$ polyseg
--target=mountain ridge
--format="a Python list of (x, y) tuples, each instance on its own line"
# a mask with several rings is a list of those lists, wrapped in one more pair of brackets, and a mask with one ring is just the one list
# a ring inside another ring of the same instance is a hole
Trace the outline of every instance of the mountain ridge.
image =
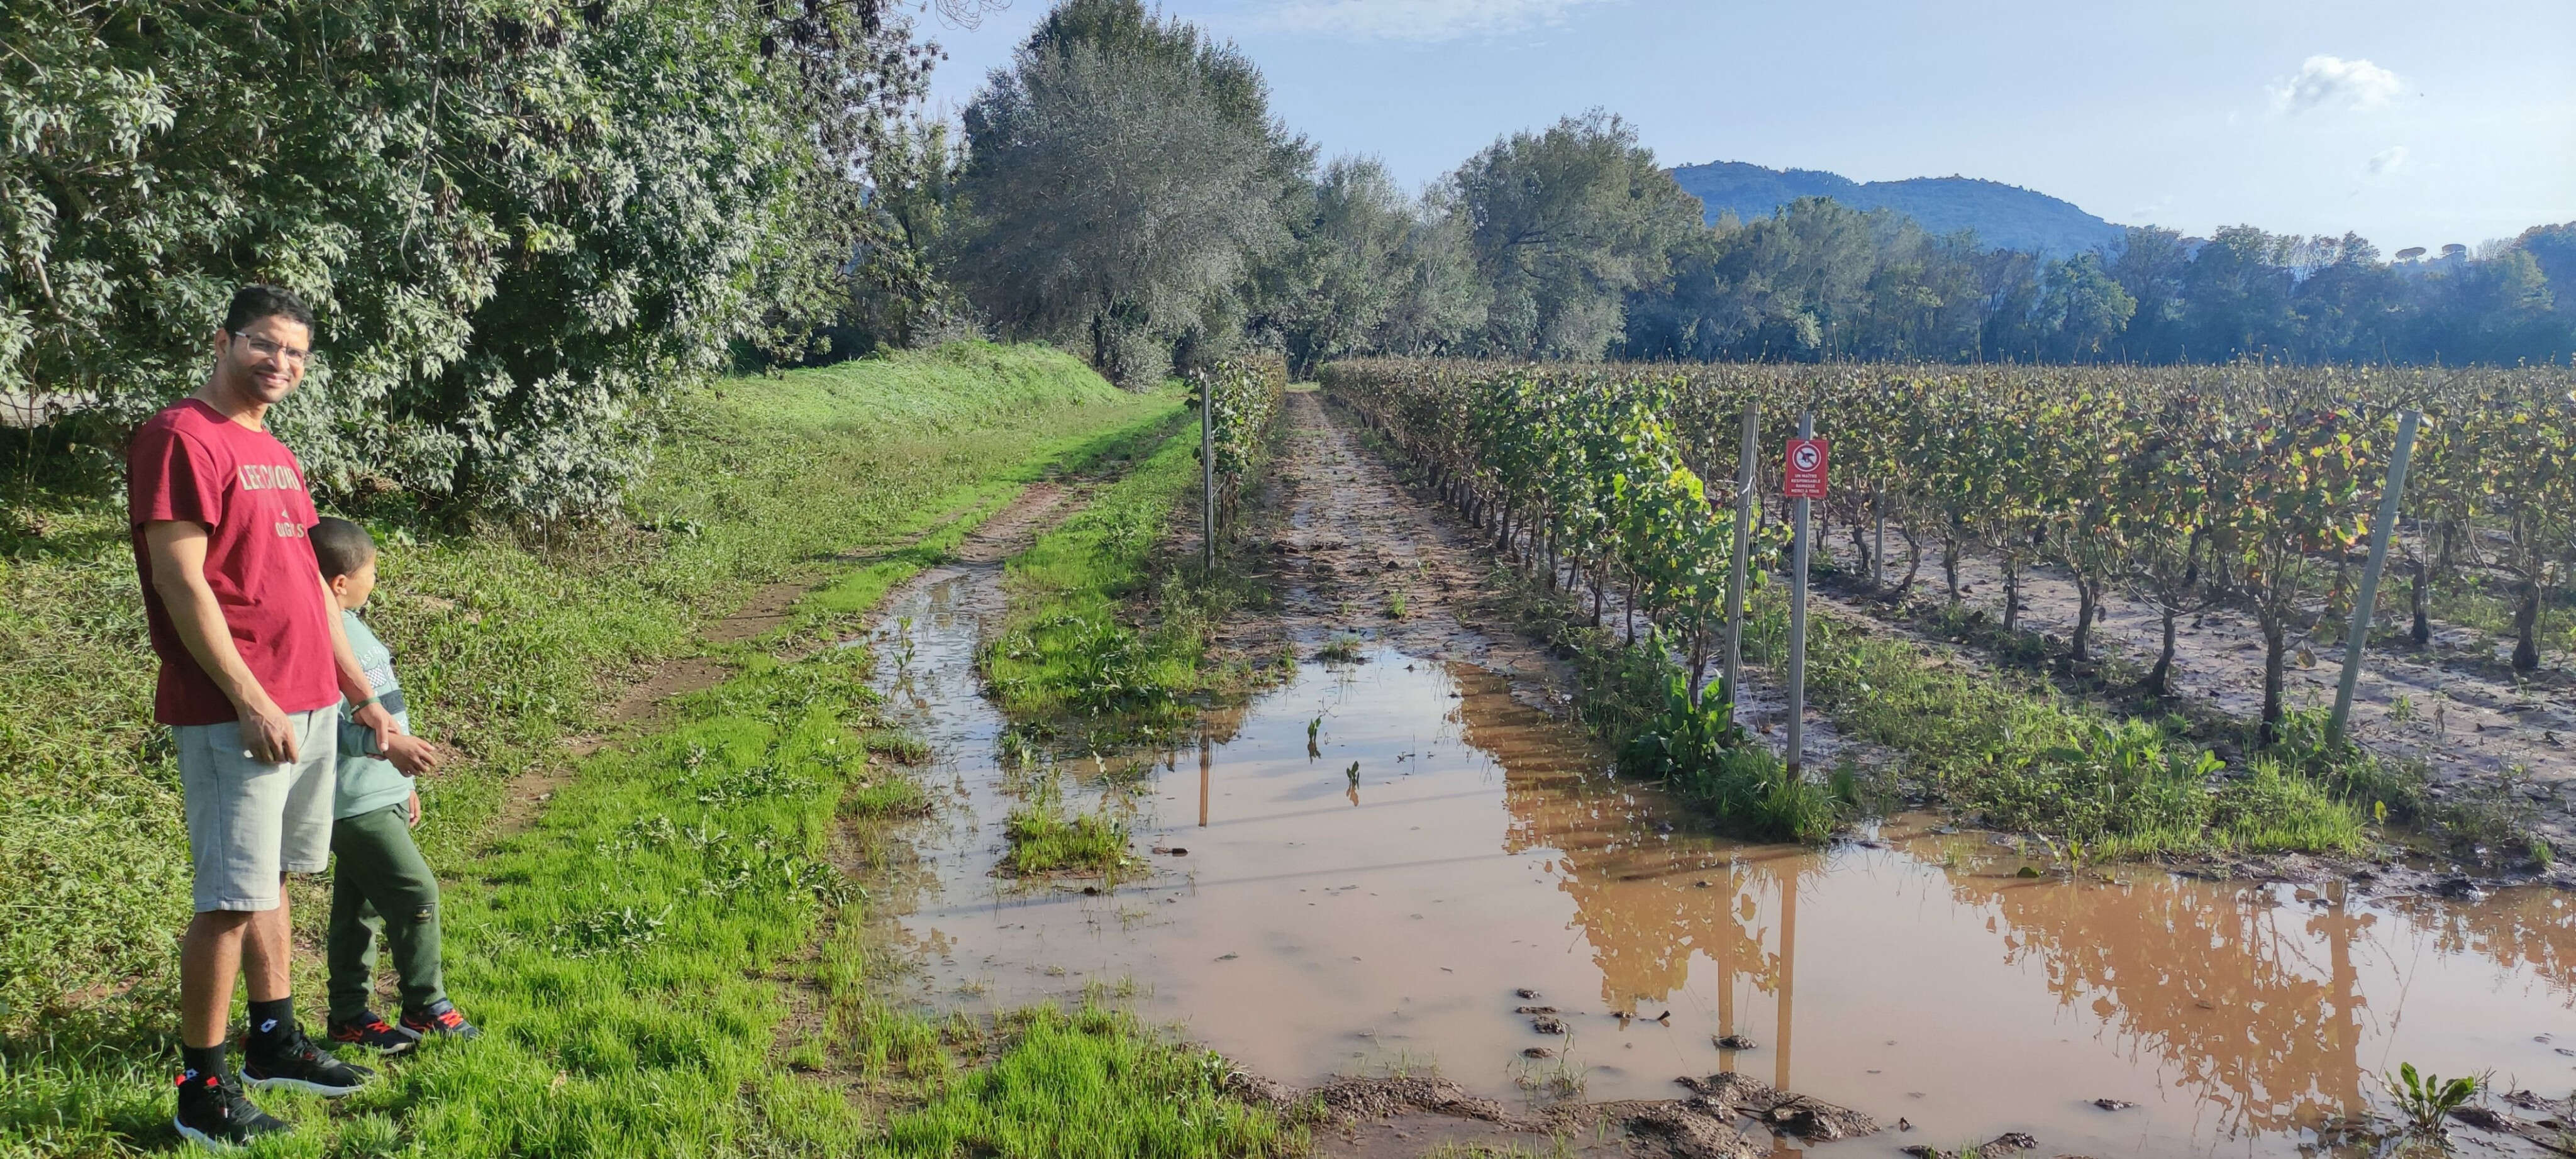
[(1936, 235), (1973, 229), (1982, 247), (2025, 251), (2056, 259), (2097, 250), (2116, 252), (2125, 240), (2125, 229), (2051, 195), (2001, 182), (1955, 175), (1862, 183), (1825, 170), (1775, 169), (1744, 162), (1716, 161), (1705, 164), (1676, 166), (1670, 171), (1681, 188), (1702, 200), (1706, 220), (1713, 223), (1728, 212), (1743, 220), (1768, 216), (1799, 197), (1822, 196), (1861, 210), (1885, 209), (1910, 217)]

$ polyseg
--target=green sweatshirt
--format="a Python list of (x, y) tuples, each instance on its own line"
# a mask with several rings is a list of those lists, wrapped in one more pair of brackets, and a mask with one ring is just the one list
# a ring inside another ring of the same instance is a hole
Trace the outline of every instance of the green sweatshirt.
[[(349, 818), (406, 802), (413, 789), (413, 781), (377, 754), (375, 731), (349, 719), (349, 707), (344, 698), (339, 729), (335, 818)], [(355, 658), (381, 703), (404, 734), (410, 731), (407, 712), (389, 651), (354, 611), (343, 610), (344, 627)]]

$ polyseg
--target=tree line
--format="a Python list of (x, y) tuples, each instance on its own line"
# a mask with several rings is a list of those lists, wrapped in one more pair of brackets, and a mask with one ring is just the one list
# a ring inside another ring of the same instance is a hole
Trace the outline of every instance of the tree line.
[(2517, 362), (2576, 355), (2576, 274), (2576, 223), (2428, 261), (2386, 261), (2363, 239), (2132, 229), (2120, 250), (2049, 261), (1819, 199), (1711, 225), (1624, 119), (1599, 110), (1502, 137), (1420, 192), (1406, 191), (1371, 157), (1329, 159), (1272, 113), (1263, 74), (1237, 47), (1134, 0), (1059, 0), (953, 124), (926, 116), (921, 103), (937, 50), (916, 33), (925, 5), (970, 20), (985, 0), (583, 0), (386, 0), (228, 8), (145, 0), (100, 5), (42, 0), (0, 16), (11, 49), (0, 61), (0, 403), (92, 433), (54, 444), (100, 456), (119, 430), (195, 385), (207, 323), (236, 283), (274, 281), (317, 304), (323, 358), (278, 421), (328, 493), (406, 495), (429, 507), (555, 519), (610, 507), (643, 464), (656, 404), (705, 376), (981, 335), (1058, 343), (1129, 386), (1254, 348), (1279, 351), (1298, 373), (1355, 353), (1579, 360)]

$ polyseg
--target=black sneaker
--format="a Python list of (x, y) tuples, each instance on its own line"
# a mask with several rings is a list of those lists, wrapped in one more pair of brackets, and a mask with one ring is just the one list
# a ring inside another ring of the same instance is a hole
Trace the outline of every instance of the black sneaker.
[(472, 1040), (480, 1037), (482, 1032), (464, 1018), (448, 1000), (441, 999), (423, 1011), (406, 1010), (401, 1019), (401, 1027), (422, 1038), (437, 1037), (451, 1037), (461, 1040)]
[(177, 1112), (172, 1122), (182, 1139), (221, 1151), (241, 1148), (260, 1136), (290, 1132), (290, 1125), (261, 1111), (240, 1088), (213, 1075), (192, 1080), (183, 1073), (177, 1080)]
[(331, 1023), (327, 1035), (333, 1043), (359, 1046), (379, 1055), (386, 1056), (407, 1052), (419, 1042), (420, 1034), (391, 1025), (370, 1009), (354, 1019)]
[(317, 1047), (298, 1030), (288, 1048), (264, 1048), (254, 1042), (244, 1044), (241, 1078), (248, 1086), (260, 1089), (279, 1088), (304, 1091), (335, 1099), (358, 1091), (375, 1074), (371, 1070), (340, 1061)]

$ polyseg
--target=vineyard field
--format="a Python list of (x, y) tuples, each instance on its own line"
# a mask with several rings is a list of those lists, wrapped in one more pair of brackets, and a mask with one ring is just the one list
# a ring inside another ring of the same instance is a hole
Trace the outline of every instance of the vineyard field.
[[(1326, 388), (1418, 466), (1435, 490), (1546, 581), (1601, 606), (1629, 604), (1657, 626), (1695, 700), (1711, 678), (1731, 549), (1739, 424), (1748, 404), (1761, 416), (1752, 545), (1759, 572), (1786, 567), (1780, 450), (1804, 412), (1832, 444), (1833, 494), (1817, 506), (1818, 555), (1835, 591), (1934, 644), (1981, 635), (2020, 662), (2120, 682), (2126, 716), (2231, 710), (2253, 722), (2244, 748), (2304, 765), (2365, 812), (2388, 805), (2377, 772), (2366, 790), (2321, 754), (2288, 755), (2316, 738), (2316, 684), (2332, 678), (2402, 410), (2424, 414), (2379, 600), (2367, 717), (2416, 734), (2379, 752), (2383, 764), (2419, 768), (2424, 760), (2535, 783), (2547, 802), (2570, 771), (2556, 721), (2568, 713), (2566, 656), (2549, 651), (2548, 615), (2567, 603), (2576, 536), (2576, 376), (2563, 369), (2146, 368), (1835, 366), (1517, 365), (1424, 360), (1356, 360), (1324, 368)], [(2503, 594), (2502, 641), (2432, 613)], [(2471, 747), (2440, 743), (2444, 726), (2480, 737)], [(2504, 743), (2488, 748), (2489, 716)]]

